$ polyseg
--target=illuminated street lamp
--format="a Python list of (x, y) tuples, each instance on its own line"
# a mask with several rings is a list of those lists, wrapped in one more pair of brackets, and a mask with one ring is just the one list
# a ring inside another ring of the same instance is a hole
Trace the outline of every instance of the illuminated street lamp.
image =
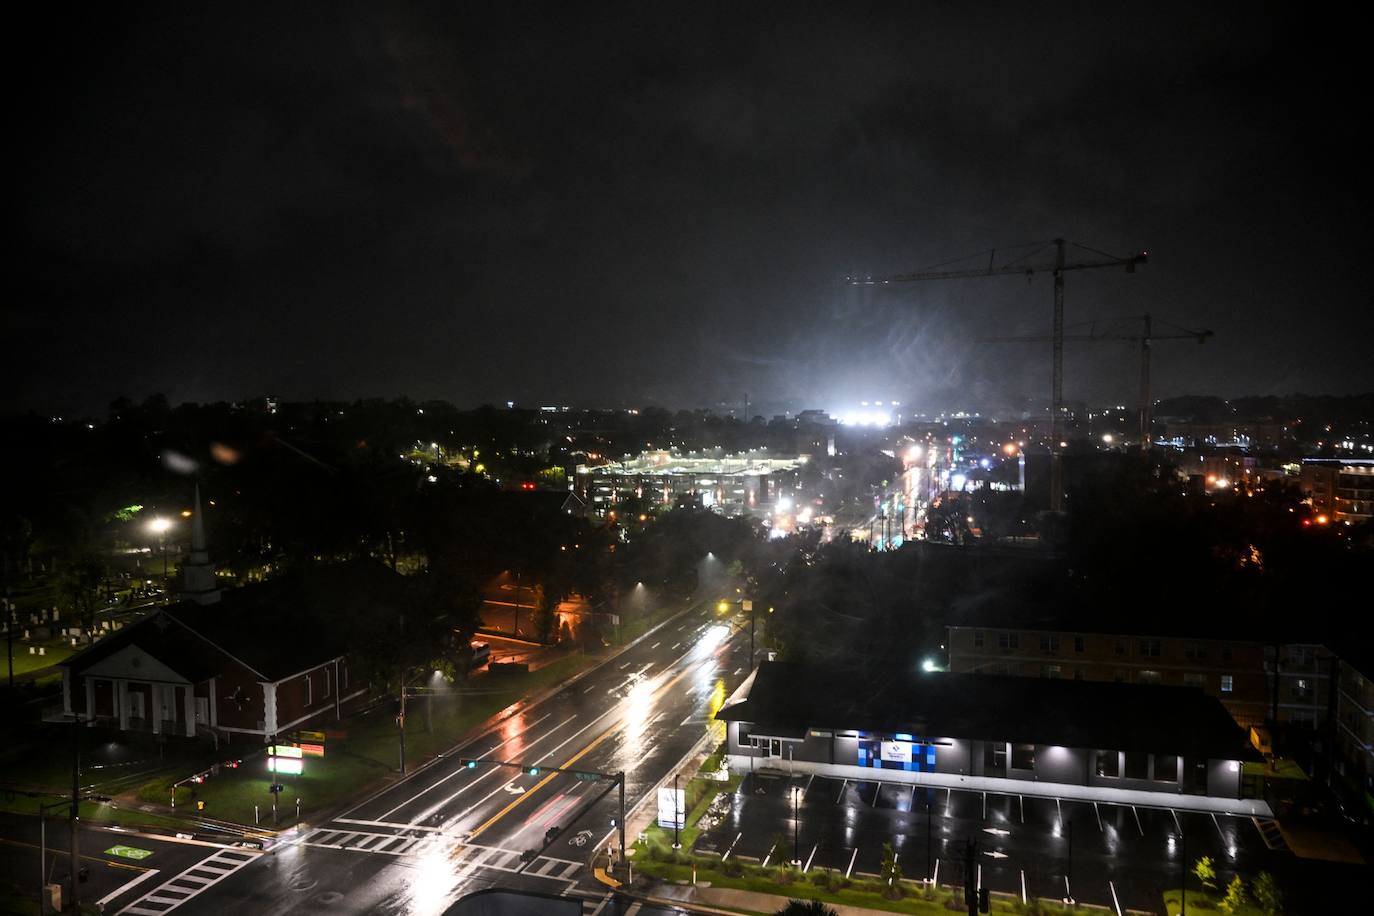
[(172, 521), (164, 517), (155, 517), (148, 522), (148, 529), (159, 537), (163, 563), (163, 575), (164, 581), (168, 574), (166, 548), (166, 534), (172, 525)]

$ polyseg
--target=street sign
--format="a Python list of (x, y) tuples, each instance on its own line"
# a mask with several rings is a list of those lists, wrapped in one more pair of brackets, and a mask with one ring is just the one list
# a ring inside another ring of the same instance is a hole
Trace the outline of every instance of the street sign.
[(140, 848), (122, 845), (115, 845), (105, 851), (105, 854), (126, 858), (137, 861), (145, 859), (153, 855), (153, 851)]
[(668, 787), (660, 787), (657, 791), (657, 801), (658, 809), (657, 822), (660, 827), (685, 827), (685, 790)]
[(319, 731), (314, 731), (303, 730), (296, 732), (296, 737), (301, 741), (322, 744), (326, 742), (326, 733)]

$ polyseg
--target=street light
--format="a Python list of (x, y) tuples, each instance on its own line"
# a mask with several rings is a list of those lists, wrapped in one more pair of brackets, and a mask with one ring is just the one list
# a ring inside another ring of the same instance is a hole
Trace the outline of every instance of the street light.
[(168, 574), (166, 548), (166, 534), (172, 525), (172, 521), (164, 517), (155, 517), (148, 522), (148, 529), (159, 537), (163, 563), (163, 572), (164, 584)]

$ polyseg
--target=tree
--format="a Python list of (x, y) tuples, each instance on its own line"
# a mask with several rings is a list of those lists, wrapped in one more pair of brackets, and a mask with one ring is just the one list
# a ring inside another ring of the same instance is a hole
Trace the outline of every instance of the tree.
[(1268, 916), (1279, 916), (1283, 910), (1283, 900), (1282, 893), (1274, 876), (1266, 871), (1261, 871), (1257, 876), (1252, 887), (1252, 895), (1256, 904)]
[(1245, 905), (1247, 896), (1244, 882), (1240, 876), (1236, 874), (1228, 885), (1224, 899), (1219, 904), (1219, 908), (1225, 912), (1231, 914), (1238, 912), (1240, 908)]
[(99, 556), (94, 553), (83, 553), (66, 566), (60, 577), (58, 585), (59, 595), (75, 614), (86, 631), (88, 640), (93, 640), (99, 601), (99, 591), (105, 577), (105, 567)]
[(895, 899), (900, 897), (902, 893), (901, 883), (902, 873), (894, 847), (891, 843), (883, 843), (883, 856), (880, 875), (884, 883), (883, 895), (891, 899)]
[(1205, 889), (1216, 890), (1216, 872), (1212, 857), (1204, 855), (1197, 860), (1193, 870), (1195, 874)]
[(805, 900), (790, 899), (786, 905), (775, 912), (774, 916), (839, 916), (838, 911), (819, 900)]

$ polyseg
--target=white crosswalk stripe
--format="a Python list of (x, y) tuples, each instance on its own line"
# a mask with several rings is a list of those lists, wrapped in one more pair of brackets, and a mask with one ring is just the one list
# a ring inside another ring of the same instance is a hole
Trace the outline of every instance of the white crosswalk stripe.
[[(461, 843), (434, 833), (426, 833), (421, 836), (408, 836), (404, 831), (397, 833), (350, 830), (341, 830), (327, 826), (317, 828), (296, 843), (300, 846), (339, 849), (354, 852), (400, 857), (430, 855), (437, 851), (447, 854), (456, 865), (514, 873), (522, 868), (522, 851)], [(553, 880), (570, 881), (583, 866), (581, 862), (550, 856), (538, 856), (524, 869), (524, 873)]]
[(259, 853), (238, 849), (222, 849), (153, 889), (121, 910), (119, 914), (131, 914), (135, 916), (160, 916), (173, 910), (256, 859)]

